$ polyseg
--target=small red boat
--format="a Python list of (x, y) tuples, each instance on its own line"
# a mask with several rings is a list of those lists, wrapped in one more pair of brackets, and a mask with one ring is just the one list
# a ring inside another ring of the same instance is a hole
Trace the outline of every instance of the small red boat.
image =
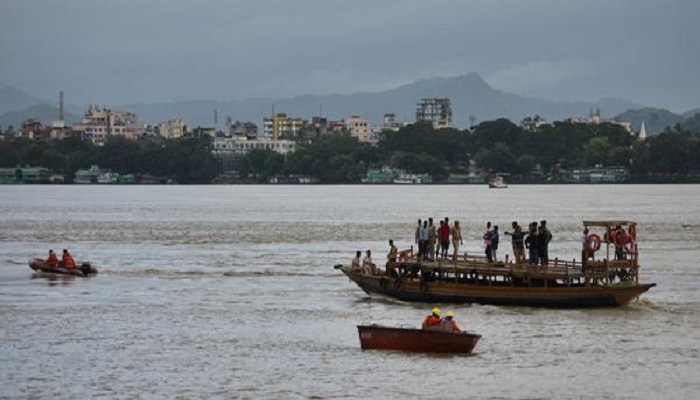
[(362, 350), (363, 349), (370, 349), (393, 350), (417, 352), (444, 353), (457, 353), (470, 354), (482, 336), (464, 331), (460, 333), (455, 333), (437, 330), (397, 327), (390, 327), (372, 324), (370, 325), (357, 325)]
[(54, 266), (48, 265), (44, 259), (38, 258), (33, 258), (29, 263), (30, 268), (38, 272), (61, 274), (86, 277), (97, 274), (98, 272), (97, 268), (93, 266), (88, 262), (84, 262), (75, 268), (67, 269), (63, 268), (60, 266)]

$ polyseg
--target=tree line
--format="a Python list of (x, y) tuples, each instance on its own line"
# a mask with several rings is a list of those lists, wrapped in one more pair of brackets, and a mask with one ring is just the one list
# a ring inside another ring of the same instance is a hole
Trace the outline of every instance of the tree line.
[[(429, 173), (435, 182), (444, 182), (450, 174), (467, 174), (470, 164), (474, 163), (487, 174), (507, 173), (511, 182), (542, 182), (545, 178), (557, 182), (557, 171), (603, 165), (629, 168), (631, 182), (700, 182), (700, 138), (686, 131), (679, 125), (642, 141), (619, 125), (608, 123), (594, 124), (559, 122), (541, 127), (535, 131), (527, 131), (505, 119), (484, 122), (467, 130), (448, 129), (434, 130), (432, 125), (418, 123), (406, 126), (397, 131), (384, 131), (377, 146), (361, 143), (346, 133), (333, 133), (311, 140), (300, 141), (295, 152), (285, 155), (269, 150), (254, 150), (236, 160), (233, 167), (242, 181), (265, 183), (273, 176), (294, 175), (313, 177), (322, 183), (359, 183), (369, 169), (387, 166), (417, 174)], [(47, 142), (16, 138), (0, 141), (0, 166), (33, 165), (64, 173), (68, 183), (77, 169), (97, 165), (120, 173), (149, 174), (170, 178), (179, 183), (211, 183), (221, 171), (223, 163), (211, 153), (211, 139), (206, 137), (163, 140), (132, 141), (112, 136), (100, 147), (76, 138)]]

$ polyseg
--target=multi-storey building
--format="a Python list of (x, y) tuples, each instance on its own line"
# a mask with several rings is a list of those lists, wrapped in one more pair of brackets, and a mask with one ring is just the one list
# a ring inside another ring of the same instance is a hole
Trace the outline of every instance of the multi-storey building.
[(103, 144), (106, 139), (111, 136), (121, 136), (128, 139), (135, 139), (146, 133), (146, 124), (138, 119), (136, 114), (125, 111), (113, 110), (105, 108), (100, 109), (96, 106), (90, 106), (86, 112), (84, 120), (81, 124), (76, 124), (76, 130), (84, 132), (85, 139), (99, 145)]
[(187, 131), (187, 125), (182, 119), (176, 118), (158, 124), (158, 128), (159, 136), (168, 139), (174, 139), (183, 137)]
[(432, 123), (434, 129), (450, 128), (452, 125), (452, 110), (450, 100), (447, 98), (422, 98), (420, 103), (417, 104), (416, 111), (416, 122), (428, 122)]
[(277, 113), (271, 118), (263, 118), (263, 139), (268, 138), (274, 141), (283, 138), (291, 139), (299, 136), (303, 129), (308, 125), (309, 122), (299, 117), (294, 118), (289, 117), (284, 113)]
[(235, 137), (256, 138), (258, 134), (258, 129), (257, 125), (251, 122), (247, 122), (235, 121), (235, 123), (230, 123), (229, 128), (228, 137)]
[(359, 142), (370, 142), (372, 138), (372, 125), (370, 121), (361, 117), (352, 115), (348, 118), (346, 122), (346, 129), (350, 134), (352, 136), (357, 138)]
[(46, 129), (40, 121), (34, 119), (30, 119), (24, 122), (23, 122), (18, 136), (33, 139), (39, 139), (43, 140), (48, 138), (50, 131)]
[(236, 136), (229, 138), (217, 138), (212, 143), (212, 154), (220, 160), (223, 171), (230, 171), (234, 169), (236, 162), (249, 153), (254, 150), (271, 150), (283, 155), (294, 152), (296, 144), (294, 141), (281, 139), (273, 140), (269, 138), (255, 139), (250, 139), (240, 136)]

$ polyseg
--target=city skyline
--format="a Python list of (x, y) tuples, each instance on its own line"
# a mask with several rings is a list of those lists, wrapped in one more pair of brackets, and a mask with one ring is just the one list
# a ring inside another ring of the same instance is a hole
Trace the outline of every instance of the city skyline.
[(222, 100), (381, 91), (422, 79), (478, 72), (493, 88), (522, 95), (551, 99), (596, 101), (607, 96), (681, 112), (700, 106), (700, 56), (697, 52), (700, 29), (693, 21), (700, 12), (700, 3), (691, 1), (580, 1), (561, 3), (553, 0), (525, 1), (384, 1), (240, 1), (230, 4), (210, 0), (198, 2), (178, 0), (165, 3), (154, 1), (30, 1), (0, 0), (0, 54), (3, 59), (0, 86), (14, 86), (38, 98), (53, 98), (59, 90), (70, 90), (71, 103), (145, 103), (203, 99)]

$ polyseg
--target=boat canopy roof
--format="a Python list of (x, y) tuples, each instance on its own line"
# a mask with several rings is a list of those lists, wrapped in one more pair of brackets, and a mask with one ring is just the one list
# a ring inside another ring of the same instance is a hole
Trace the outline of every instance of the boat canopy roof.
[(605, 227), (607, 228), (613, 226), (636, 226), (637, 224), (636, 222), (623, 220), (605, 220), (601, 221), (583, 221), (584, 226), (589, 227), (595, 226), (598, 227)]

